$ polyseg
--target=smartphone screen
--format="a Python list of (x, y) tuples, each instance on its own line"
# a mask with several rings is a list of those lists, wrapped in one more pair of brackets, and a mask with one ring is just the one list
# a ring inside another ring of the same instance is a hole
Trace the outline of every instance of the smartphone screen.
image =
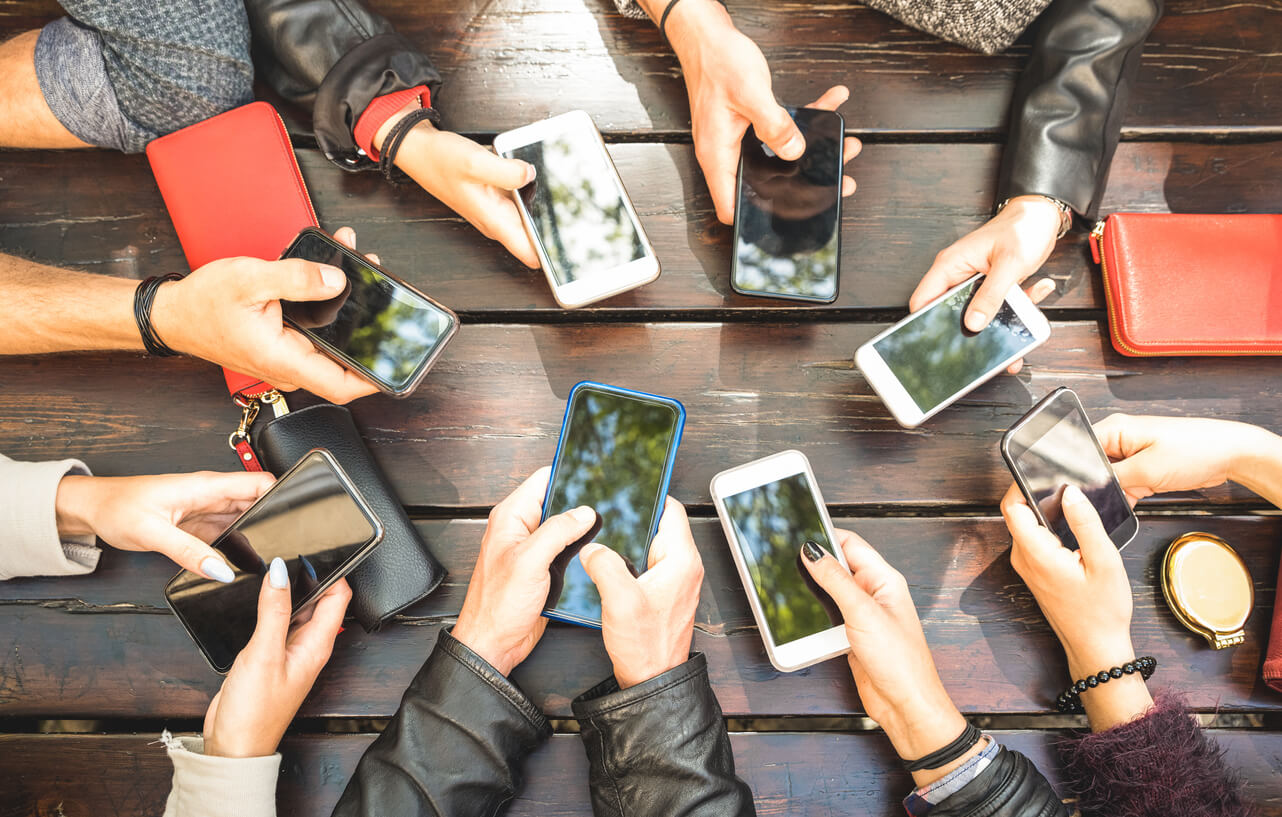
[[(635, 576), (646, 570), (649, 544), (657, 528), (665, 500), (668, 481), (684, 421), (680, 404), (667, 399), (581, 384), (572, 392), (544, 507), (544, 518), (587, 504), (598, 512), (600, 529), (591, 539), (621, 554)], [(578, 623), (600, 623), (600, 596), (571, 548), (553, 567), (553, 586), (547, 609)]]
[(388, 391), (401, 393), (411, 388), (456, 329), (456, 316), (377, 269), (323, 234), (309, 230), (299, 236), (286, 252), (285, 257), (300, 258), (341, 268), (347, 276), (347, 287), (341, 295), (327, 301), (305, 302), (282, 301), (282, 313), (295, 326), (358, 367)]
[(789, 110), (806, 140), (806, 152), (796, 161), (782, 160), (760, 141), (750, 127), (742, 142), (738, 200), (736, 208), (733, 284), (737, 292), (830, 302), (837, 296), (844, 122), (836, 112), (806, 108)]
[(984, 330), (974, 334), (964, 328), (963, 317), (967, 306), (983, 279), (978, 277), (931, 307), (915, 314), (895, 331), (873, 343), (873, 347), (920, 410), (928, 413), (1015, 355), (1036, 345), (1036, 338), (1008, 302), (1004, 301), (996, 316)]
[(626, 194), (598, 136), (589, 126), (565, 127), (549, 138), (506, 151), (502, 155), (528, 162), (536, 168), (536, 179), (520, 192), (534, 232), (550, 265), (553, 278), (560, 286), (622, 266), (646, 256), (646, 248), (626, 201)]
[(1082, 491), (1100, 515), (1103, 526), (1120, 546), (1128, 542), (1137, 527), (1132, 509), (1122, 489), (1078, 399), (1069, 389), (1058, 390), (1020, 425), (1007, 442), (1005, 450), (1031, 503), (1035, 505), (1045, 525), (1070, 549), (1077, 549), (1078, 543), (1062, 514), (1062, 492), (1067, 485), (1074, 485)]
[(806, 474), (799, 473), (723, 498), (722, 503), (732, 523), (737, 546), (742, 555), (774, 644), (784, 644), (816, 634), (842, 624), (843, 620), (835, 603), (813, 580), (801, 561), (800, 546), (807, 541), (813, 541), (831, 554), (835, 551)]
[(230, 564), (236, 577), (228, 585), (183, 570), (166, 587), (166, 600), (218, 672), (226, 672), (254, 633), (262, 579), (273, 558), (282, 557), (288, 569), (295, 612), (353, 567), (381, 537), (381, 529), (372, 514), (353, 497), (351, 485), (328, 457), (315, 450), (307, 455), (211, 544)]

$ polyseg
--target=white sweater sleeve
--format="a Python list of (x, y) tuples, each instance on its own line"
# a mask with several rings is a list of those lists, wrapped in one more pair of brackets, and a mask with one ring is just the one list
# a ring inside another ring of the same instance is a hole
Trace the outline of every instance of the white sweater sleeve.
[(281, 761), (279, 752), (268, 757), (238, 758), (213, 757), (203, 754), (203, 737), (173, 737), (165, 730), (162, 740), (174, 765), (172, 782), (163, 817), (276, 817), (276, 789)]
[(73, 459), (45, 462), (18, 462), (0, 455), (0, 581), (23, 576), (58, 576), (88, 574), (96, 568), (100, 554), (92, 535), (60, 537), (57, 529), (55, 504), (59, 482), (68, 474), (91, 475), (84, 463)]

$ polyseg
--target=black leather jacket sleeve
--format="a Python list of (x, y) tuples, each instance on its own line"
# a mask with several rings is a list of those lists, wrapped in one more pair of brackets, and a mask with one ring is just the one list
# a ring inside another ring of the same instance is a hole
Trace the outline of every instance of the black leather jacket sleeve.
[(1162, 0), (1054, 0), (1039, 22), (1030, 62), (1016, 87), (1012, 103), (1009, 136), (1000, 171), (997, 201), (1024, 194), (1041, 194), (1060, 199), (1089, 221), (1096, 217), (1110, 164), (1120, 136), (1121, 120), (1144, 42), (1162, 13)]
[(1002, 747), (990, 764), (974, 779), (931, 809), (929, 817), (1069, 817), (1068, 810), (1036, 767), (1022, 754)]
[(388, 817), (392, 815), (416, 815), (424, 817), (464, 817), (496, 814), (521, 788), (521, 765), (527, 756), (552, 733), (546, 718), (522, 692), (483, 659), (443, 630), (433, 651), (408, 688), (391, 723), (364, 753), (333, 813), (337, 817)]
[(245, 0), (253, 39), (253, 57), (258, 74), (286, 100), (312, 110), (314, 133), (320, 148), (331, 161), (346, 169), (374, 168), (375, 164), (358, 155), (352, 131), (362, 112), (375, 97), (426, 84), (434, 99), (442, 80), (429, 58), (393, 29), (391, 23), (356, 0)]
[(720, 708), (709, 683), (705, 656), (696, 653), (684, 664), (627, 690), (620, 690), (613, 676), (571, 702), (590, 763), (590, 783), (593, 811), (596, 817), (749, 817), (756, 814), (749, 786), (736, 777), (732, 750)]

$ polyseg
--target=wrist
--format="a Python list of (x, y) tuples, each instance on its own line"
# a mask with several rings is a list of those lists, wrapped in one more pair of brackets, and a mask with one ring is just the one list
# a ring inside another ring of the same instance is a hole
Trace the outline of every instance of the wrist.
[(471, 622), (461, 617), (450, 632), (454, 638), (482, 659), (503, 676), (507, 677), (515, 667), (515, 663), (507, 656), (507, 652), (498, 645), (487, 639), (482, 634), (484, 628), (474, 627)]
[(60, 535), (71, 536), (96, 534), (93, 521), (97, 514), (98, 502), (96, 478), (82, 475), (69, 475), (63, 477), (57, 487), (55, 503), (56, 526)]
[(1088, 644), (1074, 645), (1065, 644), (1065, 652), (1068, 663), (1070, 681), (1075, 681), (1133, 660), (1137, 657), (1128, 633), (1110, 638), (1097, 640)]
[(178, 314), (186, 279), (163, 282), (156, 291), (149, 315), (152, 329), (162, 342), (172, 350), (184, 354), (191, 354), (192, 350), (188, 346), (184, 331), (187, 325)]
[(1248, 425), (1230, 460), (1226, 477), (1231, 481), (1254, 490), (1262, 475), (1282, 469), (1282, 437), (1262, 427)]
[(690, 658), (688, 648), (679, 658), (674, 656), (665, 661), (657, 662), (641, 667), (626, 667), (614, 666), (614, 677), (620, 689), (627, 689), (657, 677), (684, 664)]
[[(684, 65), (684, 54), (695, 52), (703, 43), (717, 43), (721, 37), (715, 32), (720, 28), (735, 28), (727, 10), (718, 0), (680, 0), (680, 4), (669, 14), (664, 30), (669, 43)], [(655, 3), (656, 11), (651, 14), (657, 25), (664, 10), (673, 0)]]
[(204, 736), (203, 753), (208, 756), (242, 759), (246, 758), (269, 757), (275, 753), (279, 743), (279, 739), (270, 748), (262, 745), (254, 745), (253, 741), (246, 743), (238, 743), (234, 741), (229, 744), (225, 744), (218, 739), (216, 735), (212, 734)]
[(885, 713), (868, 713), (885, 731), (899, 757), (906, 760), (916, 760), (938, 750), (957, 738), (965, 727), (965, 719), (944, 690), (940, 688), (924, 696), (915, 696), (903, 705), (895, 706)]
[(1072, 212), (1068, 205), (1054, 198), (1040, 194), (1026, 194), (1012, 197), (998, 205), (997, 215), (1009, 214), (1017, 220), (1032, 220), (1045, 227), (1047, 231), (1051, 231), (1056, 241), (1072, 227)]
[[(381, 151), (385, 140), (395, 125), (409, 113), (422, 107), (420, 100), (416, 97), (409, 101), (383, 122), (376, 131), (371, 141), (372, 145), (377, 151)], [(430, 122), (425, 122), (421, 125), (432, 127)]]

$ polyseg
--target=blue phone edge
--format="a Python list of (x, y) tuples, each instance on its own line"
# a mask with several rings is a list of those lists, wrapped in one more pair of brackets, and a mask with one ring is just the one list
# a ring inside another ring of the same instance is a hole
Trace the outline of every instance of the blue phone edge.
[[(575, 397), (581, 389), (591, 388), (660, 403), (674, 407), (677, 413), (674, 438), (665, 466), (660, 491), (661, 496), (666, 497), (683, 433), (686, 416), (685, 405), (673, 398), (588, 380), (575, 383), (566, 399), (566, 406), (548, 485), (550, 489), (545, 495), (541, 508), (541, 522), (546, 520), (550, 490), (559, 469), (566, 429)], [(584, 619), (552, 608), (541, 613), (548, 619), (595, 629), (601, 629), (601, 621)], [(646, 549), (646, 555), (662, 518), (664, 509), (662, 503), (650, 529)]]

